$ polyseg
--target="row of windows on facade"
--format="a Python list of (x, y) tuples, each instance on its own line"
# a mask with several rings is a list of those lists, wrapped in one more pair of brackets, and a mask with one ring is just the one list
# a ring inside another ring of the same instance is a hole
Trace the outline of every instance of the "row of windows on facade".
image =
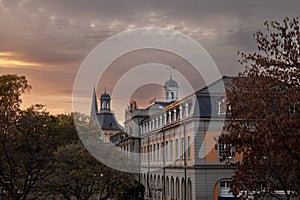
[[(225, 99), (224, 97), (219, 100), (218, 100), (217, 104), (218, 102), (218, 115), (225, 115), (227, 111), (227, 107), (228, 109), (229, 114), (231, 110), (231, 107), (229, 103), (229, 102), (226, 101), (226, 97)], [(297, 104), (290, 105), (288, 109), (288, 111), (290, 115), (294, 115), (299, 114), (299, 108), (300, 104), (299, 103), (295, 103)]]
[[(179, 139), (175, 139), (175, 156), (174, 153), (174, 147), (173, 140), (167, 141), (165, 142), (165, 146), (162, 141), (162, 143), (153, 144), (141, 147), (142, 158), (142, 162), (155, 161), (160, 161), (164, 160), (169, 161), (174, 161), (174, 155), (175, 157), (175, 161), (178, 160), (185, 160), (186, 155), (188, 160), (191, 160), (191, 140), (189, 135), (187, 138), (187, 145), (189, 146), (185, 146), (184, 138), (181, 138), (181, 143), (179, 148)], [(234, 159), (234, 147), (230, 144), (218, 143), (215, 148), (218, 152), (218, 157), (221, 162), (223, 159), (230, 160)], [(121, 149), (125, 152), (129, 153), (134, 151), (134, 146), (132, 145), (124, 145)], [(179, 156), (179, 152), (181, 153)]]
[[(146, 191), (146, 195), (153, 197), (155, 199), (161, 199), (162, 197), (162, 190), (164, 190), (164, 193), (167, 198), (176, 199), (184, 199), (186, 194), (187, 200), (191, 200), (192, 198), (192, 183), (191, 179), (187, 179), (187, 188), (185, 188), (185, 180), (178, 177), (168, 177), (167, 175), (166, 179), (162, 178), (162, 181), (159, 176), (157, 178), (156, 176), (152, 177), (148, 177), (144, 174), (141, 178), (141, 182), (146, 186), (145, 191)], [(231, 183), (231, 179), (225, 180), (227, 179), (220, 181), (219, 184), (218, 193), (219, 199), (226, 199), (228, 198), (233, 199), (233, 195), (230, 188)]]
[(178, 178), (176, 181), (176, 185), (174, 184), (174, 180), (171, 179), (170, 182), (167, 177), (166, 186), (166, 196), (172, 199), (176, 198), (177, 199), (184, 199), (186, 194), (187, 200), (192, 200), (192, 184), (191, 180), (188, 180), (188, 184), (186, 190), (188, 191), (185, 191), (185, 184), (183, 180), (180, 187), (179, 182)]
[[(145, 191), (146, 189), (146, 194), (149, 198), (149, 196), (153, 197), (153, 199), (161, 199), (162, 197), (162, 190), (164, 190), (164, 193), (167, 198), (174, 199), (184, 199), (186, 194), (188, 200), (192, 200), (192, 181), (188, 178), (187, 184), (187, 188), (185, 188), (185, 182), (183, 179), (179, 180), (179, 178), (172, 178), (166, 177), (166, 180), (161, 182), (160, 178), (154, 178), (154, 180), (151, 176), (149, 183), (148, 184), (147, 180), (145, 176), (142, 180), (142, 184), (146, 185)], [(152, 193), (151, 194), (151, 195), (148, 194)]]
[[(173, 122), (184, 118), (190, 116), (191, 112), (191, 104), (187, 103), (186, 103), (183, 110), (183, 106), (181, 105), (172, 109), (166, 111), (162, 114), (158, 116), (156, 116), (151, 119), (146, 121), (141, 125), (140, 126), (140, 130), (141, 134), (143, 134), (161, 127), (168, 123), (172, 123)], [(226, 103), (225, 98), (223, 98), (218, 101), (218, 115), (222, 115), (226, 114)]]
[[(191, 139), (189, 135), (187, 138), (187, 144), (185, 144), (185, 142), (184, 138), (181, 138), (181, 144), (179, 144), (179, 139), (172, 140), (168, 141), (165, 142), (165, 146), (163, 142), (161, 143), (153, 144), (141, 147), (142, 155), (142, 161), (151, 161), (170, 160), (168, 161), (174, 160), (174, 156), (175, 156), (175, 160), (180, 159), (184, 160), (186, 154), (187, 158), (187, 159), (191, 159)], [(175, 152), (174, 149), (174, 145), (175, 147)]]
[(191, 112), (191, 104), (187, 103), (186, 103), (183, 110), (183, 106), (180, 105), (179, 108), (177, 107), (174, 108), (166, 111), (162, 114), (154, 117), (151, 119), (143, 122), (141, 126), (140, 124), (140, 133), (143, 134), (156, 129), (165, 125), (168, 123), (172, 123), (173, 122), (184, 118), (190, 116)]
[(122, 151), (128, 155), (130, 151), (131, 152), (136, 152), (134, 151), (135, 147), (135, 143), (133, 142), (128, 142), (130, 143), (126, 142), (128, 143), (122, 143), (122, 145), (120, 147)]
[[(225, 99), (224, 97), (219, 100), (218, 101), (218, 115), (222, 115), (226, 114), (227, 110), (228, 107), (228, 111), (230, 114), (231, 108), (230, 103), (226, 101), (226, 97)], [(297, 104), (290, 105), (288, 109), (288, 111), (290, 115), (294, 115), (299, 114), (299, 108), (300, 104), (299, 103), (295, 103)]]
[[(184, 146), (186, 145), (183, 137), (181, 140), (180, 149), (179, 146), (179, 139), (175, 139), (175, 155), (174, 154), (174, 147), (173, 140), (167, 141), (165, 143), (165, 147), (163, 142), (162, 142), (160, 147), (160, 143), (148, 145), (141, 148), (142, 154), (142, 161), (145, 162), (149, 160), (150, 161), (158, 161), (162, 160), (173, 161), (175, 156), (175, 161), (176, 160), (184, 160), (186, 155), (188, 160), (192, 159), (191, 158), (191, 140), (189, 135), (187, 138), (187, 145), (189, 146)], [(234, 159), (234, 148), (231, 144), (227, 144), (219, 143), (221, 144), (217, 144), (216, 150), (218, 151), (218, 156), (220, 160), (224, 159)], [(159, 148), (161, 147), (165, 149), (164, 150)], [(181, 152), (181, 155), (179, 155), (179, 152)], [(165, 152), (165, 157), (163, 157), (163, 156)]]

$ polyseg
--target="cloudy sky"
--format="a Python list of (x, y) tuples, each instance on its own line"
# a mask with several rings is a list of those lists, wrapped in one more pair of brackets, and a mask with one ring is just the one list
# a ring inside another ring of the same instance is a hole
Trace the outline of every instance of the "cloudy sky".
[[(12, 73), (26, 76), (33, 88), (30, 95), (26, 95), (24, 101), (25, 105), (36, 103), (45, 104), (51, 113), (59, 113), (72, 112), (72, 93), (74, 80), (77, 72), (83, 60), (97, 44), (115, 34), (124, 31), (132, 29), (152, 26), (173, 29), (181, 32), (193, 38), (203, 46), (213, 59), (223, 75), (234, 75), (243, 69), (237, 63), (237, 51), (255, 51), (255, 42), (252, 37), (253, 31), (263, 29), (263, 23), (267, 20), (281, 20), (285, 17), (300, 16), (300, 0), (253, 0), (249, 1), (233, 0), (212, 1), (192, 0), (49, 0), (0, 0), (0, 74)], [(147, 52), (143, 55), (152, 55), (141, 59), (142, 55), (129, 55), (116, 60), (115, 66), (122, 66), (122, 62), (128, 65), (146, 62), (166, 63), (171, 62), (173, 66), (180, 65), (181, 61), (170, 55), (166, 55), (160, 58), (157, 52)], [(97, 93), (101, 94), (106, 86), (109, 93), (113, 91), (110, 81), (116, 81), (114, 77), (119, 77), (117, 67), (115, 67), (108, 76), (96, 84)], [(153, 87), (145, 86), (137, 90), (135, 94), (138, 99), (145, 90), (154, 97), (162, 95), (154, 92), (152, 88), (161, 88), (157, 85)], [(123, 109), (115, 106), (114, 110), (119, 116), (123, 116)], [(169, 71), (165, 68), (165, 80), (167, 80)], [(140, 60), (136, 63), (129, 61), (133, 60)]]

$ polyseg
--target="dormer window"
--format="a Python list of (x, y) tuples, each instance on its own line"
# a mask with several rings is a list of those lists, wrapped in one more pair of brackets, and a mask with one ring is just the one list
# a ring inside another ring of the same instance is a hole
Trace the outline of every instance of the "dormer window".
[(221, 98), (218, 102), (218, 115), (220, 116), (221, 115), (225, 115), (226, 113), (226, 107), (227, 105), (226, 104), (225, 97)]
[(183, 117), (183, 112), (182, 105), (180, 105), (179, 108), (179, 119), (182, 119)]
[(187, 102), (185, 105), (185, 117), (188, 117), (189, 115), (189, 104)]

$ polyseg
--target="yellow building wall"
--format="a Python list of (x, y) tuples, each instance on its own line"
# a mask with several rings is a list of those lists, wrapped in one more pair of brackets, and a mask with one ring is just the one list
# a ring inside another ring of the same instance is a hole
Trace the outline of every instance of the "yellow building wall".
[[(218, 153), (218, 149), (216, 147), (217, 143), (217, 139), (220, 134), (220, 131), (207, 131), (203, 134), (205, 134), (205, 152), (207, 152), (205, 159), (208, 162), (215, 162), (219, 161)], [(234, 160), (235, 161), (241, 161), (242, 159), (242, 154), (235, 153)]]

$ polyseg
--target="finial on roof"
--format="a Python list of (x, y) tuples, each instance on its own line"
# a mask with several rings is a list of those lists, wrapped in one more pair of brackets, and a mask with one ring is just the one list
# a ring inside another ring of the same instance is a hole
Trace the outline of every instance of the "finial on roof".
[(175, 69), (175, 67), (172, 67), (171, 63), (169, 68), (170, 70), (170, 79), (172, 79), (172, 69)]

